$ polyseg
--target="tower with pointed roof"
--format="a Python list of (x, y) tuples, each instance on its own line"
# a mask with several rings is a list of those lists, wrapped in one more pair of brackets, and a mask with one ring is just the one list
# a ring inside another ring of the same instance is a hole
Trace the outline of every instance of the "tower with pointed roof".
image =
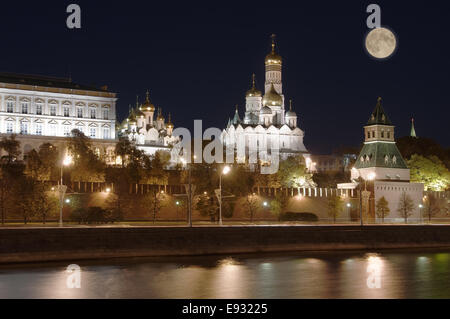
[(404, 194), (411, 198), (414, 205), (409, 221), (420, 221), (420, 210), (419, 206), (422, 202), (424, 188), (423, 184), (410, 182), (410, 172), (405, 161), (396, 145), (395, 138), (395, 127), (387, 115), (383, 107), (383, 102), (380, 96), (377, 101), (375, 108), (370, 117), (364, 129), (364, 144), (353, 168), (351, 174), (352, 183), (337, 185), (341, 189), (357, 189), (359, 184), (364, 190), (362, 193), (363, 211), (363, 215), (366, 221), (376, 222), (380, 219), (375, 215), (376, 203), (383, 197), (387, 200), (390, 211), (389, 217), (384, 220), (395, 222), (404, 222), (404, 219), (398, 211), (398, 207)]
[(395, 128), (383, 108), (382, 98), (379, 97), (376, 105), (364, 129), (364, 137), (365, 141), (355, 166), (365, 180), (369, 174), (375, 174), (376, 178), (382, 180), (390, 180), (409, 181), (410, 177), (409, 170), (395, 143)]
[(411, 128), (410, 137), (417, 138), (416, 131), (415, 132), (414, 118), (412, 118), (411, 121)]
[[(280, 151), (281, 158), (286, 158), (292, 156), (302, 155), (306, 158), (310, 157), (303, 143), (304, 133), (298, 126), (297, 121), (297, 114), (293, 111), (291, 106), (289, 111), (285, 113), (285, 99), (282, 89), (282, 58), (277, 51), (277, 47), (275, 39), (275, 35), (271, 35), (271, 48), (264, 61), (265, 67), (264, 95), (257, 87), (256, 74), (252, 74), (250, 87), (245, 94), (245, 111), (243, 119), (240, 118), (238, 110), (236, 110), (233, 119), (228, 121), (228, 125), (222, 134), (222, 140), (225, 145), (232, 145), (237, 149), (241, 149), (245, 148), (248, 154), (254, 154), (263, 151), (278, 147)], [(245, 147), (236, 144), (245, 143)]]

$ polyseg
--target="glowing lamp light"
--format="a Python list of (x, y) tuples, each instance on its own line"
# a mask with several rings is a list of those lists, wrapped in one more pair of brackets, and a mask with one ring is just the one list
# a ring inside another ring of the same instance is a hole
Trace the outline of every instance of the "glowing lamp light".
[(55, 191), (55, 187), (52, 187), (51, 190), (54, 191)]
[(72, 157), (70, 156), (66, 156), (63, 161), (63, 164), (64, 166), (68, 166), (72, 164)]
[(374, 173), (370, 173), (367, 178), (368, 178), (369, 181), (372, 181), (376, 178), (376, 174)]
[(350, 208), (351, 206), (351, 204), (349, 203), (347, 203), (347, 207)]
[(177, 206), (181, 204), (180, 203), (179, 201), (176, 201), (176, 204)]
[(106, 193), (110, 193), (111, 191), (111, 189), (110, 188), (106, 188)]
[(419, 208), (423, 208), (424, 206), (421, 204), (419, 204)]
[(227, 175), (231, 170), (232, 169), (228, 166), (225, 166), (223, 169), (222, 173), (223, 175)]
[(268, 205), (268, 202), (264, 202), (263, 205), (265, 207), (269, 206)]
[(68, 204), (71, 202), (70, 199), (67, 199), (64, 201)]

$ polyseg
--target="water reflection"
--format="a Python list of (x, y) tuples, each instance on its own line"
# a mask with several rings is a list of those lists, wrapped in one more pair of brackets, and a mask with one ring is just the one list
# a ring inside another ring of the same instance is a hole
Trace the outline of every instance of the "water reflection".
[(199, 298), (450, 298), (450, 252), (431, 252), (425, 253), (406, 252), (362, 253), (324, 253), (260, 255), (253, 256), (169, 258), (132, 259), (97, 262), (78, 262), (81, 268), (81, 289), (71, 289), (67, 288), (67, 265), (55, 264), (8, 266), (0, 266), (0, 298), (186, 298), (190, 299)]

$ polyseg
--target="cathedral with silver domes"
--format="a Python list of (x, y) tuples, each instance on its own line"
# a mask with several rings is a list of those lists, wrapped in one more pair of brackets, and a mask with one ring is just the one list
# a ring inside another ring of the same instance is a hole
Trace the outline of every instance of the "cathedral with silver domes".
[[(308, 152), (303, 143), (304, 133), (298, 126), (298, 119), (297, 115), (292, 108), (292, 100), (289, 101), (289, 111), (286, 112), (285, 105), (285, 97), (282, 90), (282, 57), (276, 52), (275, 35), (272, 35), (272, 45), (271, 52), (265, 57), (265, 94), (256, 88), (255, 76), (253, 73), (252, 82), (252, 87), (246, 92), (245, 115), (241, 118), (237, 107), (233, 118), (229, 120), (227, 127), (222, 134), (222, 140), (225, 145), (240, 149), (245, 148), (246, 158), (238, 158), (238, 162), (245, 162), (249, 155), (253, 153), (260, 154), (260, 152), (266, 150), (270, 153), (270, 149), (279, 148), (280, 158), (285, 159), (290, 156), (304, 155), (307, 165), (310, 163)], [(268, 160), (260, 157), (261, 162)]]
[[(172, 146), (178, 142), (179, 138), (173, 135), (174, 124), (173, 126), (170, 113), (169, 113), (167, 123), (163, 115), (161, 108), (156, 109), (155, 105), (151, 103), (150, 98), (148, 90), (146, 94), (146, 100), (140, 106), (138, 100), (134, 109), (130, 107), (129, 116), (121, 123), (119, 135), (128, 137), (135, 144), (138, 149), (142, 150), (147, 154), (151, 156), (155, 155), (157, 151), (165, 151), (170, 152)], [(156, 120), (155, 117), (155, 113), (157, 109)]]

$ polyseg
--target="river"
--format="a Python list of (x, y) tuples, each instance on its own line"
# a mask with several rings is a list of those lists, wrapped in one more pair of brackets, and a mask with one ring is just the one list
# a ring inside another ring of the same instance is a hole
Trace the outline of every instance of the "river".
[[(81, 261), (71, 263), (79, 265), (80, 271), (71, 274), (67, 272), (68, 263), (8, 265), (0, 266), (0, 298), (151, 298), (175, 298), (179, 299), (210, 298), (392, 298), (450, 298), (450, 251), (423, 251), (343, 252), (302, 253), (195, 257), (114, 259), (102, 261)], [(80, 288), (67, 288), (72, 287), (80, 284)]]

